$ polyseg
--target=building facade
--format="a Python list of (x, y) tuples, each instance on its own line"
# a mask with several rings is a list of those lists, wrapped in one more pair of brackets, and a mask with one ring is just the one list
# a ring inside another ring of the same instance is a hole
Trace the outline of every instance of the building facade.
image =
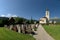
[(49, 11), (50, 10), (46, 9), (45, 17), (40, 18), (39, 23), (41, 24), (45, 24), (50, 20), (49, 15)]

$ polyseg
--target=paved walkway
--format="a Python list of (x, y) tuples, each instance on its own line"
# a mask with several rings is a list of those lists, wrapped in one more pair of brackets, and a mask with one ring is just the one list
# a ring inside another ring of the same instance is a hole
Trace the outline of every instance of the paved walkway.
[(36, 40), (54, 40), (44, 29), (41, 24), (40, 26), (39, 24), (39, 26), (36, 32), (38, 34), (33, 36), (35, 37), (33, 38), (36, 38)]

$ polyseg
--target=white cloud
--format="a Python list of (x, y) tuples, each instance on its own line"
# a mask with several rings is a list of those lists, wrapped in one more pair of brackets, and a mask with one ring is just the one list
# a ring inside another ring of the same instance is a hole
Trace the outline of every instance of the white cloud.
[(1, 15), (1, 17), (5, 17), (5, 15)]
[(17, 17), (17, 15), (8, 14), (6, 15), (0, 15), (2, 17)]
[(11, 14), (7, 14), (6, 17), (11, 17), (12, 15)]
[(17, 17), (17, 15), (12, 15), (12, 17)]

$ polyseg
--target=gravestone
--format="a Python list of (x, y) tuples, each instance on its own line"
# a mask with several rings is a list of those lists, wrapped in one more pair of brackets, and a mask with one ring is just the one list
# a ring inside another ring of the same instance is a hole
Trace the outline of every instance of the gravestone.
[(27, 33), (28, 28), (28, 24), (26, 24), (25, 27), (25, 33)]
[(27, 25), (24, 27), (26, 27), (25, 32), (28, 33), (29, 33), (29, 24), (25, 24)]
[(30, 34), (32, 31), (31, 25), (28, 25), (28, 33)]
[(7, 25), (5, 25), (3, 26), (7, 28)]
[(32, 31), (34, 31), (34, 24), (31, 24)]
[(54, 21), (54, 24), (56, 24), (56, 21)]
[(17, 26), (15, 24), (12, 29), (14, 31), (18, 32)]
[(24, 25), (22, 23), (21, 28), (21, 32), (24, 33), (25, 33)]
[(12, 30), (13, 26), (14, 25), (10, 25), (10, 30)]
[(15, 26), (17, 26), (18, 33), (22, 32), (21, 31), (20, 26), (19, 24)]
[(38, 28), (39, 24), (36, 24), (36, 28)]

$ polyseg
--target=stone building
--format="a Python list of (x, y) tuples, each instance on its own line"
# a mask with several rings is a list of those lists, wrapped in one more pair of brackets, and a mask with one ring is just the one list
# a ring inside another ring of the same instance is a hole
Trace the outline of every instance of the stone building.
[(40, 17), (39, 23), (42, 24), (46, 24), (47, 22), (47, 18), (45, 17), (41, 18)]
[(40, 24), (44, 24), (48, 23), (49, 19), (50, 21), (49, 14), (49, 10), (47, 9), (46, 8), (46, 12), (45, 15), (46, 13), (45, 17), (40, 18), (39, 22)]

